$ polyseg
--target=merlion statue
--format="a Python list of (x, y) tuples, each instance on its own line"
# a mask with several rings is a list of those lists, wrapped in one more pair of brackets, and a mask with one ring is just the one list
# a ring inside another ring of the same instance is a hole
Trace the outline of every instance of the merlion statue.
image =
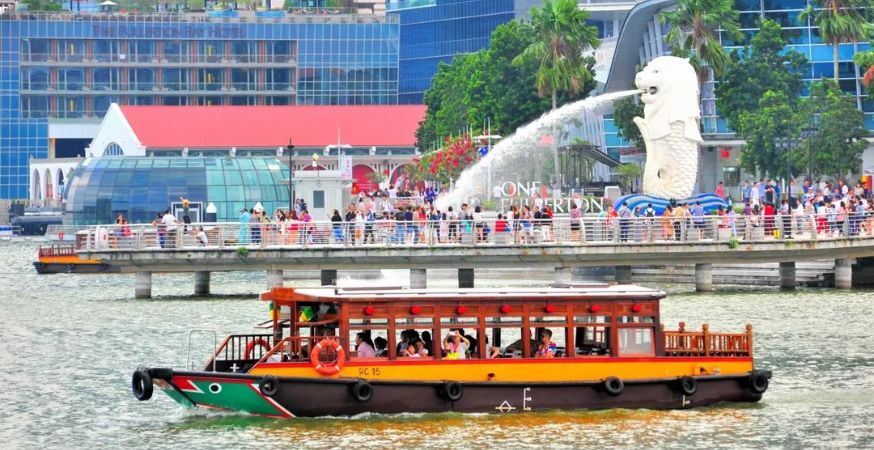
[(643, 91), (640, 98), (644, 104), (644, 118), (635, 117), (634, 121), (640, 130), (645, 143), (647, 155), (643, 178), (643, 194), (670, 199), (685, 199), (691, 196), (696, 183), (698, 167), (699, 145), (703, 142), (699, 130), (700, 111), (699, 106), (699, 87), (697, 74), (687, 59), (671, 56), (663, 56), (653, 59), (635, 78), (635, 85)]

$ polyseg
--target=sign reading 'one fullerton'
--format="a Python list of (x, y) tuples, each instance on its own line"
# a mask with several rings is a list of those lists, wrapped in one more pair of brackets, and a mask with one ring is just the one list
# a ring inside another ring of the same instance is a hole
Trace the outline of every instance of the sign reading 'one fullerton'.
[(245, 38), (246, 34), (242, 26), (234, 24), (182, 24), (178, 23), (162, 24), (92, 24), (92, 32), (94, 36), (103, 37), (136, 38)]

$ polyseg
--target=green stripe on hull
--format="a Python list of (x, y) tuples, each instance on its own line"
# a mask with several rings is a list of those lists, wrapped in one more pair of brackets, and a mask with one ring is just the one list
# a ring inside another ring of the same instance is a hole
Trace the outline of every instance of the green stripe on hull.
[[(202, 406), (234, 411), (240, 411), (253, 414), (275, 416), (287, 416), (287, 414), (275, 406), (258, 391), (258, 384), (253, 381), (231, 381), (224, 379), (190, 379), (183, 377), (174, 377), (173, 382), (184, 392), (184, 396), (177, 391), (164, 389), (166, 393), (176, 401), (186, 406), (191, 406), (191, 402), (198, 406)], [(192, 389), (191, 385), (198, 389)]]

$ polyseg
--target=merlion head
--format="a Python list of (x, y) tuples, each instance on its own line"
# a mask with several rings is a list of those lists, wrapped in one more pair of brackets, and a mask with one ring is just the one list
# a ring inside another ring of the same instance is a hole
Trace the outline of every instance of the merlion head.
[(685, 137), (700, 142), (701, 140), (698, 124), (700, 118), (698, 77), (694, 69), (687, 59), (671, 56), (663, 56), (654, 59), (640, 72), (636, 75), (635, 85), (642, 90), (641, 101), (645, 104), (644, 111), (645, 120), (650, 130), (651, 138), (656, 139), (670, 133), (670, 126), (672, 122), (682, 121), (685, 125)]

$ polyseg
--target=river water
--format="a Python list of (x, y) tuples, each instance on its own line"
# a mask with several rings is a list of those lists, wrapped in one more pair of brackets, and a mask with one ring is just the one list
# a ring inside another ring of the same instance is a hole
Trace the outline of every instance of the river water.
[[(189, 328), (217, 330), (220, 338), (227, 333), (252, 331), (252, 325), (268, 319), (267, 306), (253, 296), (265, 285), (263, 273), (213, 274), (211, 298), (192, 298), (192, 275), (155, 275), (152, 300), (133, 300), (133, 276), (37, 275), (31, 265), (37, 246), (36, 242), (0, 242), (0, 445), (4, 448), (358, 448), (568, 448), (591, 447), (653, 448), (686, 447), (748, 448), (867, 447), (874, 445), (874, 357), (872, 353), (874, 292), (813, 289), (787, 293), (771, 290), (731, 290), (697, 295), (684, 285), (664, 286), (671, 294), (662, 304), (662, 318), (670, 329), (683, 319), (694, 328), (707, 321), (715, 331), (741, 332), (745, 323), (754, 323), (756, 366), (774, 371), (771, 387), (760, 404), (726, 405), (683, 411), (620, 410), (591, 412), (558, 412), (499, 416), (450, 414), (282, 420), (184, 409), (159, 392), (148, 402), (137, 402), (130, 393), (130, 375), (138, 365), (183, 367)], [(213, 337), (200, 334), (198, 351), (205, 352)], [(507, 285), (506, 280), (476, 280), (479, 285)]]

